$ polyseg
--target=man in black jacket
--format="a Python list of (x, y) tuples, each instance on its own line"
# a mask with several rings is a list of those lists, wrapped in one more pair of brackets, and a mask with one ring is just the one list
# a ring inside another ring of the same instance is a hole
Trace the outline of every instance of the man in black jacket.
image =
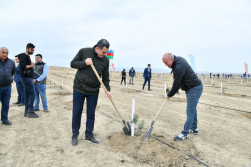
[(34, 63), (31, 61), (30, 56), (31, 55), (34, 53), (34, 49), (35, 47), (32, 43), (28, 43), (26, 47), (26, 52), (19, 55), (20, 63), (20, 73), (21, 81), (23, 84), (25, 91), (25, 110), (24, 117), (32, 118), (36, 118), (40, 117), (34, 112), (34, 106), (33, 108), (35, 96), (33, 80), (34, 71), (33, 69)]
[[(100, 84), (95, 74), (90, 66), (93, 64), (97, 71), (100, 76), (102, 76), (102, 80), (107, 90), (110, 91), (109, 81), (109, 60), (106, 56), (110, 45), (108, 41), (102, 38), (94, 47), (90, 48), (81, 48), (77, 54), (71, 62), (71, 67), (77, 69), (78, 69), (74, 79), (73, 94), (73, 104), (72, 127), (72, 134), (73, 132), (72, 141), (72, 145), (74, 146), (78, 144), (78, 139), (79, 131), (81, 123), (81, 117), (83, 109), (84, 101), (86, 98), (87, 102), (87, 112), (86, 110), (87, 115), (85, 136), (85, 140), (95, 143), (99, 143), (100, 142), (93, 137), (94, 122), (95, 120), (95, 111), (98, 99)], [(110, 92), (106, 95), (111, 98)]]
[(177, 139), (178, 141), (187, 139), (187, 135), (190, 133), (196, 135), (198, 134), (197, 119), (197, 105), (199, 101), (201, 95), (203, 91), (203, 87), (202, 83), (186, 60), (185, 59), (181, 57), (177, 57), (170, 53), (165, 53), (162, 59), (164, 64), (170, 68), (172, 68), (174, 81), (173, 80), (173, 85), (172, 89), (168, 93), (167, 97), (168, 99), (174, 95), (179, 89), (180, 88), (185, 91), (187, 100), (187, 108), (186, 112), (187, 116), (187, 119), (184, 126), (184, 130), (178, 136), (174, 137), (175, 142)]
[(15, 72), (15, 64), (12, 60), (8, 59), (8, 49), (5, 47), (1, 47), (0, 50), (0, 100), (2, 104), (1, 113), (1, 118), (2, 124), (6, 125), (10, 125), (12, 124), (8, 119), (9, 104), (11, 95), (11, 84), (13, 81), (13, 76)]

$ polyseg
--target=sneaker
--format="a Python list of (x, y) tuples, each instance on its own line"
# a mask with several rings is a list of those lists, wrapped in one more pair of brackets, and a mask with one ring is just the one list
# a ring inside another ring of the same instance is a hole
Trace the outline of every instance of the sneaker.
[(190, 129), (189, 133), (194, 135), (198, 135), (199, 133), (198, 132), (198, 128), (194, 130)]
[(48, 109), (44, 109), (44, 112), (49, 112), (49, 110)]
[(22, 106), (26, 106), (25, 105), (24, 103), (20, 103), (19, 105), (18, 103), (18, 107)]
[(34, 111), (40, 111), (40, 109), (34, 109)]
[(72, 145), (75, 146), (78, 144), (78, 136), (74, 136), (73, 134), (72, 139)]
[(18, 104), (22, 103), (18, 101), (14, 103), (12, 104)]
[(1, 123), (4, 125), (12, 125), (12, 123), (8, 120), (4, 122)]
[(174, 141), (181, 141), (187, 139), (187, 136), (185, 136), (182, 134), (179, 135), (175, 137), (174, 136)]
[(92, 136), (86, 136), (85, 139), (86, 141), (91, 142), (97, 144), (100, 142)]
[(38, 118), (40, 116), (36, 114), (37, 113), (32, 112), (28, 112), (27, 117), (30, 118)]
[(24, 117), (28, 117), (28, 111), (25, 111), (24, 116)]

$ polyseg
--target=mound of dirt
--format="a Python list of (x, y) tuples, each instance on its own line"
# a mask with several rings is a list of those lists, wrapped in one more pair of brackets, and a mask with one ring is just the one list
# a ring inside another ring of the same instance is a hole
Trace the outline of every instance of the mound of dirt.
[[(182, 153), (162, 143), (161, 143), (153, 138), (149, 138), (147, 141), (143, 141), (144, 134), (141, 134), (141, 136), (133, 137), (124, 135), (123, 131), (122, 133), (108, 136), (108, 140), (109, 140), (111, 146), (117, 150), (126, 154), (131, 157), (132, 157), (139, 162), (143, 164), (150, 164), (156, 166), (190, 166), (193, 164), (198, 164), (192, 160)], [(191, 154), (195, 156), (198, 156), (198, 152), (192, 143), (189, 143), (189, 141), (184, 141), (186, 142), (180, 142), (176, 144), (176, 143), (171, 142), (171, 144), (178, 146), (177, 147), (187, 151)], [(163, 141), (166, 138), (162, 137), (161, 137)]]

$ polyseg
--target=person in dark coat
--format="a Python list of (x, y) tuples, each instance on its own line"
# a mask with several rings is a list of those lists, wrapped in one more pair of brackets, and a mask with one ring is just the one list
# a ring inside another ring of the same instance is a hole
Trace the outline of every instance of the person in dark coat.
[(77, 70), (74, 81), (73, 92), (73, 101), (72, 124), (72, 145), (75, 146), (78, 144), (78, 139), (79, 131), (81, 123), (81, 117), (85, 100), (86, 100), (87, 106), (86, 112), (87, 116), (86, 125), (85, 136), (85, 140), (89, 142), (96, 143), (100, 142), (95, 138), (93, 134), (95, 118), (95, 112), (98, 100), (99, 91), (100, 83), (94, 72), (91, 67), (92, 64), (95, 68), (98, 74), (102, 77), (102, 81), (108, 91), (106, 95), (111, 98), (110, 88), (109, 83), (110, 82), (109, 75), (109, 60), (106, 55), (109, 49), (110, 43), (105, 39), (101, 39), (94, 47), (82, 48), (73, 59), (71, 62), (71, 67)]
[(125, 85), (126, 85), (126, 70), (124, 68), (121, 74), (122, 75), (121, 84), (122, 85), (123, 80)]
[(191, 133), (197, 135), (198, 135), (197, 116), (197, 105), (199, 101), (201, 95), (203, 91), (203, 86), (201, 81), (197, 76), (191, 67), (185, 59), (181, 57), (177, 57), (174, 55), (170, 53), (165, 53), (162, 59), (163, 63), (167, 66), (172, 69), (173, 73), (173, 80), (174, 78), (173, 85), (171, 91), (168, 92), (167, 97), (168, 99), (175, 95), (179, 89), (180, 87), (184, 92), (185, 90), (187, 101), (187, 108), (186, 112), (187, 116), (187, 119), (184, 126), (184, 130), (179, 135), (175, 137), (174, 138), (175, 141), (178, 141), (187, 139), (188, 134)]
[(151, 91), (150, 86), (150, 82), (152, 75), (150, 66), (151, 67), (150, 63), (149, 65), (148, 63), (148, 67), (144, 69), (144, 71), (143, 75), (144, 79), (143, 88), (142, 87), (143, 91), (146, 83), (147, 81), (148, 83), (148, 90)]
[(34, 107), (35, 91), (33, 82), (34, 70), (33, 68), (35, 64), (31, 61), (30, 56), (31, 55), (34, 53), (35, 47), (32, 43), (28, 43), (26, 47), (26, 52), (19, 55), (20, 65), (20, 74), (21, 80), (25, 90), (25, 110), (24, 117), (32, 118), (36, 118), (40, 117), (34, 112)]
[(0, 100), (2, 104), (1, 111), (1, 121), (3, 125), (9, 125), (13, 124), (8, 120), (9, 104), (11, 95), (11, 88), (12, 90), (11, 84), (13, 81), (13, 76), (15, 72), (15, 65), (14, 61), (13, 61), (8, 58), (8, 54), (9, 52), (7, 48), (5, 47), (1, 47), (0, 50)]
[(18, 93), (18, 97), (17, 102), (13, 103), (14, 104), (18, 104), (18, 106), (24, 106), (24, 100), (25, 94), (23, 84), (22, 84), (19, 72), (20, 71), (19, 66), (20, 68), (19, 61), (19, 55), (16, 55), (15, 58), (16, 63), (18, 63), (18, 64), (15, 71), (14, 80), (16, 83), (16, 88)]

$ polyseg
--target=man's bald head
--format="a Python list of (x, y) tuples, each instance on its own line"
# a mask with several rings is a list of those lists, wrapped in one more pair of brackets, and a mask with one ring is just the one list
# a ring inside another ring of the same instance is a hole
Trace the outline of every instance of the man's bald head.
[(4, 61), (8, 58), (8, 52), (9, 52), (7, 48), (5, 47), (0, 47), (0, 58), (3, 62)]
[(163, 63), (170, 68), (171, 68), (174, 60), (174, 55), (171, 53), (165, 53), (162, 58)]

